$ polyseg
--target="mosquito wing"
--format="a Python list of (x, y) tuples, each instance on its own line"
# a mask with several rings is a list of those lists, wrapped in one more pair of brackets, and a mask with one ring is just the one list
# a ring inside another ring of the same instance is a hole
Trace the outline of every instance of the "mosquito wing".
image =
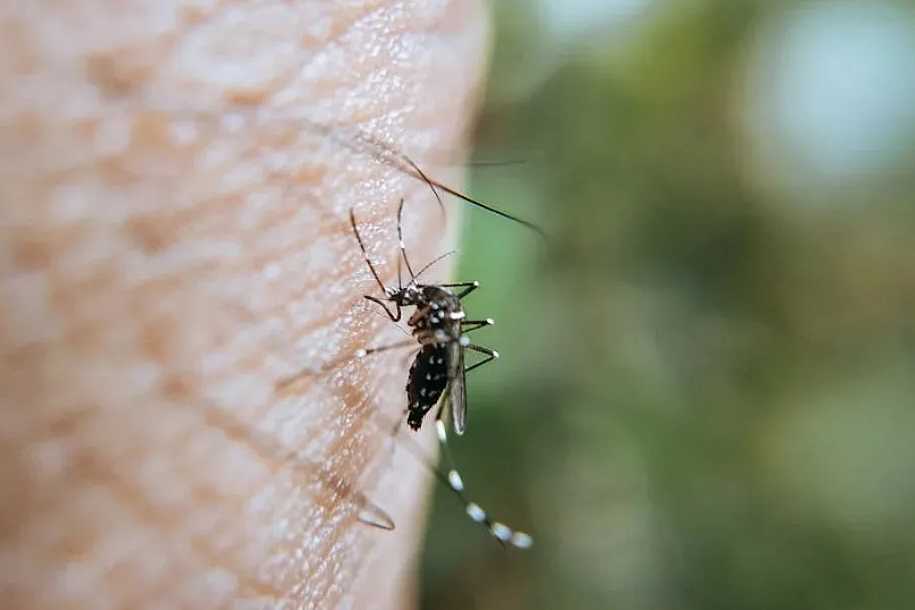
[(466, 385), (464, 359), (464, 348), (456, 341), (449, 344), (449, 380), (446, 397), (450, 404), (450, 408), (455, 434), (462, 435), (466, 427)]

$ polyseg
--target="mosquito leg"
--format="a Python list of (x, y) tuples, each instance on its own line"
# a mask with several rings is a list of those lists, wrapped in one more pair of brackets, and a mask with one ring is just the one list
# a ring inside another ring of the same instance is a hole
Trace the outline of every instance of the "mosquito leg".
[(456, 468), (448, 447), (446, 426), (440, 411), (436, 423), (436, 427), (442, 454), (448, 470), (447, 474), (436, 468), (434, 471), (437, 477), (453, 491), (462, 503), (468, 516), (475, 522), (484, 525), (492, 536), (503, 546), (508, 544), (521, 549), (528, 549), (533, 543), (531, 536), (521, 531), (514, 531), (508, 526), (497, 521), (493, 521), (482, 507), (469, 499), (465, 492), (463, 480)]
[(499, 358), (499, 354), (497, 351), (484, 347), (472, 344), (468, 344), (466, 348), (485, 354), (487, 357), (480, 361), (464, 369), (465, 374), (495, 359)]
[[(410, 437), (402, 437), (400, 446), (405, 448), (430, 472), (456, 495), (462, 504), (467, 515), (476, 523), (483, 525), (492, 536), (503, 546), (510, 545), (520, 549), (529, 549), (534, 542), (530, 534), (515, 530), (500, 522), (492, 520), (484, 509), (478, 504), (470, 500), (465, 491), (463, 480), (455, 467), (448, 448), (447, 433), (444, 420), (440, 418), (436, 422), (437, 433), (447, 471), (437, 466)], [(360, 516), (360, 520), (369, 525), (386, 529), (393, 529), (393, 522), (388, 515), (373, 505), (369, 505), (366, 517)], [(391, 436), (396, 436), (400, 426), (395, 426)]]
[(491, 318), (484, 320), (467, 320), (461, 321), (461, 329), (462, 333), (468, 333), (479, 329), (485, 327), (495, 324), (495, 321)]
[(461, 292), (456, 295), (458, 299), (461, 299), (480, 287), (479, 281), (472, 281), (470, 282), (465, 282), (442, 284), (438, 285), (441, 287), (450, 288), (465, 288)]
[[(447, 430), (443, 417), (443, 410), (440, 406), (436, 415), (436, 429), (446, 470), (437, 466), (421, 453), (418, 448), (414, 448), (407, 442), (407, 446), (425, 467), (454, 493), (462, 504), (466, 513), (472, 521), (482, 525), (503, 546), (513, 546), (520, 549), (528, 549), (534, 542), (529, 534), (514, 530), (503, 523), (493, 520), (484, 509), (466, 494), (463, 481), (456, 467), (448, 447)], [(422, 345), (442, 343), (442, 337), (433, 330), (417, 334), (412, 341), (405, 341), (369, 350), (360, 350), (357, 355), (362, 356), (411, 344), (415, 341)], [(488, 358), (467, 370), (471, 369), (496, 357), (497, 353), (484, 347), (468, 344), (464, 346), (486, 354)], [(396, 437), (405, 418), (401, 415), (391, 431), (392, 437)], [(462, 345), (467, 341), (463, 339)]]
[(402, 367), (407, 367), (410, 363), (411, 360), (415, 357), (419, 350), (414, 350), (414, 351), (407, 353), (404, 357), (401, 362)]
[(372, 354), (399, 348), (415, 345), (415, 339), (411, 339), (387, 345), (366, 349), (360, 349), (356, 351), (356, 355), (358, 358), (362, 358)]
[(351, 207), (349, 213), (350, 223), (364, 259), (378, 285), (383, 293), (387, 294), (386, 288), (369, 257), (365, 246), (357, 227), (354, 211)]
[(391, 344), (374, 348), (356, 350), (356, 356), (360, 358), (376, 353), (413, 345), (417, 343), (421, 346), (437, 343), (444, 341), (443, 337), (439, 336), (435, 331), (426, 331), (418, 334), (407, 340), (401, 341)]
[(364, 295), (365, 299), (375, 303), (382, 307), (392, 322), (399, 322), (401, 318), (401, 308), (399, 304), (395, 303), (395, 313), (392, 313), (384, 301), (376, 297), (368, 295)]

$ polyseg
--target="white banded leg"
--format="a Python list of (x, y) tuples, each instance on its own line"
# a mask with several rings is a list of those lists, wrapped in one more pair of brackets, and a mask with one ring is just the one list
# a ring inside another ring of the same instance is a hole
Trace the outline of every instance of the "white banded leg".
[(461, 329), (462, 333), (468, 333), (484, 327), (490, 326), (495, 324), (495, 322), (491, 317), (484, 320), (461, 320)]
[(500, 522), (492, 520), (484, 509), (478, 504), (470, 500), (466, 494), (463, 480), (454, 465), (447, 443), (447, 432), (445, 422), (439, 417), (436, 421), (436, 428), (443, 456), (447, 464), (448, 471), (446, 476), (439, 469), (435, 469), (436, 476), (446, 484), (458, 497), (465, 507), (465, 512), (473, 521), (486, 527), (490, 533), (502, 545), (509, 544), (520, 549), (526, 549), (531, 547), (533, 543), (532, 537), (527, 533), (515, 530)]
[(496, 351), (489, 348), (467, 343), (466, 348), (486, 355), (487, 357), (480, 361), (470, 366), (465, 368), (464, 372), (465, 374), (495, 359), (499, 358), (499, 353)]
[(475, 281), (452, 283), (439, 284), (440, 287), (447, 288), (465, 288), (456, 295), (455, 296), (460, 300), (475, 290), (479, 288), (480, 284), (479, 281), (473, 280)]

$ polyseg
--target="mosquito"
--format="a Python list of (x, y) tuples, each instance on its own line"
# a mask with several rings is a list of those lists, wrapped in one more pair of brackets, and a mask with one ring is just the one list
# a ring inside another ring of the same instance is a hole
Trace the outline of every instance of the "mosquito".
[[(495, 323), (492, 319), (469, 320), (465, 313), (461, 300), (479, 287), (478, 281), (436, 284), (423, 284), (418, 281), (421, 275), (450, 252), (437, 258), (415, 273), (406, 252), (402, 227), (404, 200), (400, 200), (397, 216), (397, 226), (400, 255), (398, 259), (398, 284), (396, 288), (385, 286), (369, 256), (358, 228), (354, 212), (350, 209), (350, 223), (368, 268), (385, 297), (365, 295), (366, 299), (380, 306), (394, 323), (402, 319), (405, 307), (415, 307), (406, 324), (412, 329), (412, 339), (374, 348), (359, 350), (356, 355), (362, 357), (388, 350), (419, 344), (419, 349), (410, 368), (406, 388), (408, 403), (406, 410), (407, 424), (415, 431), (419, 430), (426, 415), (436, 404), (435, 425), (442, 452), (448, 466), (447, 474), (433, 467), (434, 474), (456, 494), (470, 519), (484, 526), (502, 545), (509, 544), (521, 549), (529, 548), (533, 542), (531, 536), (490, 518), (486, 511), (466, 495), (463, 481), (450, 456), (445, 412), (450, 411), (452, 427), (459, 436), (466, 430), (466, 374), (499, 357), (498, 351), (472, 343), (467, 334)], [(483, 354), (483, 359), (469, 366), (464, 363), (467, 349)], [(409, 275), (409, 282), (403, 286), (401, 260)]]

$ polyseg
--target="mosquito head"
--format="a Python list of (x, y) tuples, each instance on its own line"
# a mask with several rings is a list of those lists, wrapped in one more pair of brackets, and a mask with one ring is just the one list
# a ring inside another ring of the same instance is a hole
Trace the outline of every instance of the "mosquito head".
[(421, 299), (421, 294), (413, 283), (401, 288), (397, 288), (389, 287), (385, 289), (385, 293), (388, 299), (402, 307), (416, 305)]

